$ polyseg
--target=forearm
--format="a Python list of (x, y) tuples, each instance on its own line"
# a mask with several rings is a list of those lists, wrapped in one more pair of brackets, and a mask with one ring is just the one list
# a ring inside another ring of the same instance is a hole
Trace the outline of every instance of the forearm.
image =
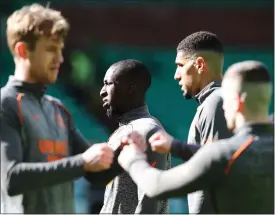
[(162, 171), (151, 167), (145, 160), (136, 160), (129, 166), (129, 173), (132, 179), (143, 192), (148, 196), (152, 198), (163, 199), (174, 197), (180, 197), (192, 192), (196, 191), (208, 186), (211, 182), (208, 177), (208, 176), (204, 174), (204, 168), (198, 167), (196, 170), (195, 165), (189, 165), (188, 162), (166, 171)]
[(8, 192), (10, 196), (21, 194), (28, 191), (37, 189), (41, 188), (45, 186), (49, 186), (71, 181), (80, 177), (84, 175), (83, 164), (83, 160), (80, 154), (72, 157), (64, 158), (60, 160), (52, 162), (34, 163), (18, 163), (9, 169), (8, 173), (9, 181)]
[(116, 165), (112, 165), (110, 169), (99, 172), (90, 172), (85, 174), (85, 178), (93, 185), (99, 187), (105, 187), (111, 180), (124, 171), (121, 167)]
[(170, 153), (171, 151), (172, 156), (180, 158), (184, 160), (184, 161), (188, 161), (200, 148), (202, 146), (198, 145), (188, 144), (182, 141), (174, 139), (172, 143)]

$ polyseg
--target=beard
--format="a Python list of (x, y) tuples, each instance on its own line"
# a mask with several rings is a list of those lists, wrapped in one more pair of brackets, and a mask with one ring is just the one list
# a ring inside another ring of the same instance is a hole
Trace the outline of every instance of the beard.
[(192, 99), (192, 96), (187, 92), (183, 92), (183, 95), (186, 100)]
[(119, 115), (115, 108), (111, 106), (106, 109), (106, 113), (107, 117), (111, 119), (115, 119), (119, 117)]
[(106, 110), (106, 114), (108, 118), (113, 118), (113, 109), (111, 107)]

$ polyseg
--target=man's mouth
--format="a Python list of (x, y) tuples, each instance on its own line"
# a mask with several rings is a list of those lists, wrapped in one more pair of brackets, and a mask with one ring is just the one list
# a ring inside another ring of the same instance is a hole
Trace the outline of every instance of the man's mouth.
[(53, 71), (59, 71), (59, 66), (56, 66), (54, 67), (49, 68)]
[(109, 109), (109, 104), (107, 100), (103, 100), (103, 108), (107, 109), (108, 107)]

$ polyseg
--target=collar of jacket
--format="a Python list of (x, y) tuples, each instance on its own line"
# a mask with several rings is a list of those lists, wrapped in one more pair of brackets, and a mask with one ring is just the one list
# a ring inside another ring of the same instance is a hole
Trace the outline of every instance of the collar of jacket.
[(150, 115), (148, 108), (148, 106), (146, 105), (139, 107), (132, 110), (124, 114), (118, 118), (119, 126), (125, 125), (134, 120), (141, 118), (143, 118)]
[(213, 81), (210, 83), (204, 88), (196, 95), (195, 96), (196, 101), (200, 104), (202, 104), (207, 97), (213, 92), (217, 89), (221, 87), (221, 82), (219, 81)]
[(47, 88), (45, 85), (34, 83), (30, 83), (18, 80), (13, 76), (10, 76), (8, 81), (7, 85), (21, 89), (24, 91), (32, 93), (36, 96), (38, 97), (42, 97), (45, 93)]

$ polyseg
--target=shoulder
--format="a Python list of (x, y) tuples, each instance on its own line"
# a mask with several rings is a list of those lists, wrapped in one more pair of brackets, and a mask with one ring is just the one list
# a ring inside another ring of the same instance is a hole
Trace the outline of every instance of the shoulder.
[(1, 108), (3, 105), (7, 106), (5, 105), (12, 104), (16, 104), (16, 102), (18, 99), (18, 97), (20, 93), (17, 92), (16, 89), (9, 87), (5, 86), (1, 88)]
[(238, 149), (240, 145), (240, 143), (244, 142), (244, 139), (248, 139), (247, 138), (241, 135), (234, 135), (232, 137), (215, 141), (213, 143), (209, 143), (205, 145), (200, 149), (203, 150), (210, 155), (211, 155), (214, 157), (222, 157), (226, 160), (229, 160), (232, 156), (233, 152), (234, 154), (237, 148)]
[(59, 105), (60, 105), (64, 106), (60, 99), (57, 98), (50, 95), (45, 95), (45, 97), (44, 95), (45, 99), (51, 102), (53, 102)]
[(61, 100), (55, 97), (49, 95), (45, 95), (45, 99), (49, 101), (50, 102), (54, 103), (55, 104), (63, 111), (68, 115), (71, 116), (70, 112), (67, 108), (62, 102)]
[(221, 88), (219, 88), (217, 89), (207, 97), (205, 101), (198, 107), (198, 111), (200, 115), (204, 115), (209, 117), (210, 116), (212, 117), (216, 115), (216, 113), (223, 113), (222, 104), (223, 106), (223, 101), (221, 92)]
[(223, 101), (222, 97), (221, 88), (217, 88), (216, 90), (207, 97), (201, 106), (205, 109), (207, 109), (208, 107), (215, 108), (213, 107), (218, 107)]
[(24, 94), (20, 93), (19, 93), (14, 89), (9, 87), (4, 87), (2, 88), (1, 89), (1, 120), (3, 123), (8, 122), (16, 125), (19, 124), (19, 112), (21, 99), (22, 99)]
[(141, 133), (145, 133), (144, 134), (148, 133), (152, 131), (156, 131), (162, 129), (164, 129), (160, 122), (154, 117), (153, 116), (149, 116), (147, 117), (138, 119), (131, 122), (131, 124), (133, 127), (133, 129)]
[(18, 93), (14, 88), (6, 87), (6, 86), (1, 88), (1, 111), (4, 111), (12, 109), (16, 109), (17, 106), (23, 96), (23, 94), (22, 93)]

